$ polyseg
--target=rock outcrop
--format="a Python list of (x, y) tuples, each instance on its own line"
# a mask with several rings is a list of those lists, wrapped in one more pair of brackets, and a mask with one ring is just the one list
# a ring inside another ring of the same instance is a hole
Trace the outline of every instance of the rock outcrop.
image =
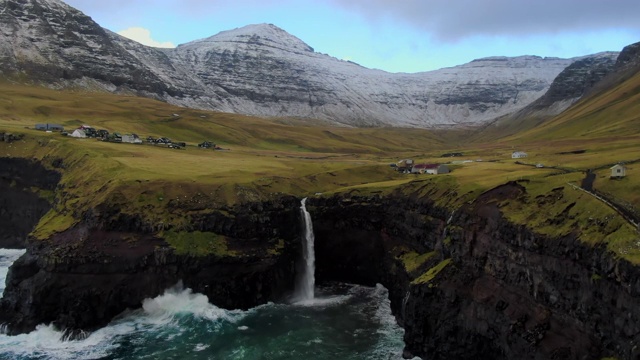
[(24, 248), (26, 238), (46, 212), (53, 206), (46, 198), (45, 193), (53, 194), (60, 179), (60, 174), (54, 171), (45, 169), (38, 163), (19, 158), (0, 158), (0, 222), (1, 226), (0, 237), (0, 248)]
[[(583, 244), (575, 235), (558, 238), (541, 237), (522, 226), (513, 225), (503, 217), (496, 203), (509, 199), (514, 200), (524, 195), (525, 189), (516, 183), (509, 183), (490, 191), (451, 214), (434, 206), (432, 200), (412, 197), (338, 197), (313, 201), (312, 211), (316, 233), (318, 274), (322, 279), (368, 283), (380, 282), (389, 288), (393, 312), (405, 329), (405, 357), (419, 356), (428, 359), (600, 359), (606, 357), (632, 359), (640, 355), (636, 345), (640, 339), (640, 285), (637, 267), (607, 251), (606, 247)], [(403, 255), (410, 249), (421, 253), (436, 252), (412, 276), (403, 265)]]
[(540, 98), (522, 110), (520, 115), (527, 114), (527, 112), (545, 112), (550, 116), (556, 115), (563, 111), (581, 98), (598, 82), (611, 72), (615, 66), (618, 53), (608, 52), (585, 57), (577, 60), (566, 68), (556, 77), (546, 93)]
[[(405, 357), (419, 356), (430, 359), (459, 358), (501, 359), (600, 359), (604, 357), (631, 359), (640, 356), (640, 284), (638, 267), (612, 254), (602, 245), (584, 244), (574, 232), (558, 239), (539, 235), (522, 225), (513, 225), (503, 216), (499, 203), (518, 200), (526, 196), (526, 188), (513, 181), (488, 191), (453, 212), (435, 205), (434, 199), (407, 192), (364, 196), (344, 194), (308, 200), (307, 207), (313, 217), (316, 241), (317, 281), (339, 281), (372, 285), (380, 282), (389, 289), (392, 311), (405, 330)], [(294, 288), (296, 260), (300, 258), (301, 225), (298, 199), (285, 196), (268, 201), (250, 203), (194, 214), (189, 231), (216, 233), (229, 240), (224, 251), (201, 255), (181, 252), (140, 218), (106, 207), (89, 210), (77, 225), (46, 240), (29, 239), (27, 253), (11, 267), (0, 309), (0, 323), (8, 323), (10, 334), (28, 332), (41, 323), (53, 323), (72, 334), (101, 327), (125, 309), (138, 307), (145, 298), (153, 297), (182, 280), (184, 285), (208, 296), (212, 303), (227, 308), (246, 308), (281, 298)]]
[(599, 82), (615, 71), (619, 53), (613, 52), (605, 52), (580, 58), (565, 68), (553, 81), (545, 94), (522, 109), (499, 119), (491, 125), (507, 129), (511, 127), (510, 133), (532, 128), (561, 113), (577, 102), (590, 94)]
[(294, 288), (295, 264), (300, 252), (299, 227), (294, 225), (300, 220), (296, 198), (283, 198), (269, 203), (257, 203), (216, 212), (193, 219), (194, 230), (216, 233), (228, 240), (224, 251), (207, 254), (182, 253), (146, 230), (152, 228), (132, 216), (117, 216), (117, 209), (100, 209), (101, 214), (116, 215), (116, 221), (104, 222), (96, 212), (87, 214), (78, 225), (47, 240), (30, 239), (27, 243), (27, 253), (13, 264), (7, 278), (7, 285), (0, 307), (0, 323), (7, 323), (10, 334), (29, 332), (42, 323), (52, 323), (73, 335), (81, 331), (90, 331), (105, 325), (117, 315), (127, 309), (140, 307), (144, 299), (160, 295), (163, 291), (181, 281), (187, 287), (207, 296), (211, 302), (221, 307), (245, 309), (282, 298)]

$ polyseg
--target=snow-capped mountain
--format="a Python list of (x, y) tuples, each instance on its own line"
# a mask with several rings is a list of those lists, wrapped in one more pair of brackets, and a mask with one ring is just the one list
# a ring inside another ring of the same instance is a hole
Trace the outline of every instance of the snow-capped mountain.
[(543, 58), (533, 56), (484, 58), (459, 66), (416, 74), (392, 73), (370, 69), (317, 52), (298, 38), (271, 24), (251, 25), (178, 46), (174, 49), (160, 49), (144, 46), (102, 28), (89, 17), (58, 0), (0, 0), (0, 70), (5, 77), (29, 79), (59, 87), (84, 87), (104, 89), (115, 92), (130, 92), (157, 98), (176, 105), (262, 116), (289, 116), (318, 118), (349, 126), (401, 126), (430, 127), (480, 123), (521, 109), (544, 94), (555, 77), (571, 63), (573, 59)]

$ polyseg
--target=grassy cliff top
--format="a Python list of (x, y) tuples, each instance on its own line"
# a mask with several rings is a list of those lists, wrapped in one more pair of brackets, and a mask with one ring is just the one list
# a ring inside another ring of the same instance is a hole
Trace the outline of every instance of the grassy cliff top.
[[(189, 219), (167, 211), (169, 204), (186, 204), (196, 211), (224, 208), (239, 203), (268, 199), (286, 194), (301, 196), (346, 192), (383, 194), (397, 191), (431, 197), (438, 204), (452, 210), (473, 200), (485, 191), (509, 181), (518, 181), (526, 187), (529, 197), (526, 201), (501, 204), (503, 211), (512, 221), (525, 224), (544, 234), (560, 236), (577, 229), (590, 244), (605, 241), (618, 253), (635, 257), (636, 230), (610, 208), (586, 194), (573, 189), (585, 176), (584, 171), (591, 169), (596, 175), (595, 188), (635, 211), (640, 208), (640, 150), (637, 140), (640, 130), (632, 89), (617, 89), (626, 95), (604, 94), (619, 105), (610, 105), (600, 98), (590, 103), (580, 103), (572, 116), (564, 114), (542, 128), (521, 136), (483, 143), (468, 143), (466, 133), (461, 131), (433, 131), (421, 129), (379, 128), (372, 129), (330, 127), (323, 123), (297, 119), (264, 119), (230, 114), (180, 108), (149, 99), (108, 94), (58, 91), (35, 87), (0, 84), (0, 131), (25, 134), (24, 139), (11, 143), (0, 143), (0, 156), (33, 158), (64, 173), (54, 209), (42, 219), (34, 234), (41, 239), (74, 225), (85, 210), (104, 204), (116, 205), (123, 213), (142, 214), (148, 222), (170, 224), (179, 229)], [(183, 151), (159, 146), (104, 142), (93, 139), (78, 139), (34, 130), (35, 123), (58, 123), (70, 131), (83, 123), (114, 132), (169, 138), (188, 143)], [(388, 166), (404, 158), (412, 158), (418, 163), (449, 163), (452, 173), (438, 176), (401, 174)], [(626, 162), (628, 176), (621, 180), (609, 180), (609, 167), (621, 161)], [(206, 139), (226, 150), (201, 149), (195, 145)], [(567, 216), (557, 227), (547, 221), (549, 216)], [(528, 158), (512, 159), (511, 153), (517, 150), (528, 152)], [(601, 120), (607, 111), (612, 111), (622, 123), (616, 125), (615, 119)], [(541, 198), (551, 199), (561, 186), (563, 194), (560, 200), (537, 201)], [(590, 132), (578, 132), (580, 121), (590, 124)], [(458, 157), (439, 157), (450, 152), (463, 153)], [(599, 112), (588, 107), (598, 105)], [(604, 221), (614, 225), (601, 226)]]

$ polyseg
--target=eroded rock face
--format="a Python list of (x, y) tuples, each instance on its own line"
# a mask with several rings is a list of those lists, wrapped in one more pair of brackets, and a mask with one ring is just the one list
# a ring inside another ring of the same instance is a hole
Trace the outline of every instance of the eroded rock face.
[[(393, 312), (405, 329), (405, 357), (419, 356), (428, 359), (474, 358), (485, 359), (598, 359), (610, 356), (628, 359), (639, 357), (637, 344), (640, 339), (640, 285), (637, 267), (612, 255), (604, 247), (584, 245), (576, 236), (553, 239), (534, 234), (523, 226), (516, 226), (505, 220), (495, 200), (516, 199), (526, 190), (514, 182), (493, 190), (451, 215), (433, 206), (429, 199), (410, 198), (347, 197), (317, 200), (311, 210), (315, 222), (319, 275), (324, 279), (370, 283), (380, 282), (389, 288)], [(407, 274), (398, 258), (398, 247), (406, 247), (423, 251), (438, 250), (439, 255), (429, 260), (418, 274), (451, 259), (433, 279), (422, 282)]]
[(0, 248), (25, 248), (25, 239), (42, 217), (51, 207), (50, 203), (37, 193), (41, 192), (53, 192), (60, 179), (60, 175), (54, 171), (47, 170), (39, 164), (24, 159), (14, 158), (0, 158)]
[[(42, 323), (52, 323), (63, 329), (74, 330), (92, 330), (105, 325), (114, 317), (128, 308), (139, 308), (144, 299), (157, 296), (180, 281), (187, 287), (208, 296), (210, 302), (220, 307), (245, 309), (282, 298), (293, 289), (295, 266), (299, 251), (299, 216), (296, 198), (284, 198), (277, 201), (232, 209), (226, 214), (205, 215), (193, 222), (202, 224), (200, 231), (215, 231), (229, 238), (230, 247), (227, 253), (196, 256), (178, 253), (164, 241), (147, 232), (148, 226), (135, 227), (143, 222), (130, 218), (126, 221), (106, 223), (88, 216), (78, 225), (45, 241), (30, 239), (26, 254), (11, 267), (7, 279), (7, 286), (0, 307), (0, 323), (8, 323), (10, 334), (29, 332)], [(113, 228), (127, 223), (124, 229)], [(261, 209), (257, 214), (251, 210)]]
[[(472, 358), (487, 359), (599, 359), (605, 357), (632, 359), (640, 355), (636, 345), (640, 339), (640, 278), (637, 267), (612, 255), (604, 247), (585, 245), (574, 235), (554, 239), (541, 236), (505, 220), (497, 203), (519, 200), (527, 190), (513, 181), (489, 191), (452, 213), (436, 206), (430, 198), (398, 193), (386, 196), (337, 195), (333, 197), (310, 199), (306, 205), (313, 218), (316, 235), (317, 281), (342, 281), (370, 285), (381, 283), (389, 289), (392, 311), (405, 330), (405, 357), (419, 356), (428, 359)], [(12, 333), (28, 331), (41, 322), (50, 322), (72, 329), (95, 329), (128, 307), (138, 307), (144, 298), (156, 296), (179, 280), (196, 291), (207, 295), (212, 303), (226, 307), (249, 307), (280, 297), (293, 287), (296, 259), (300, 256), (301, 226), (298, 200), (290, 197), (231, 209), (193, 219), (198, 230), (219, 232), (234, 239), (243, 256), (214, 256), (198, 257), (179, 255), (130, 216), (115, 217), (103, 208), (91, 216), (106, 216), (117, 221), (88, 221), (45, 242), (30, 241), (28, 252), (12, 266), (0, 314), (0, 322), (10, 321)], [(284, 238), (283, 249), (271, 254), (261, 242)], [(432, 254), (412, 269), (406, 258), (407, 253)]]

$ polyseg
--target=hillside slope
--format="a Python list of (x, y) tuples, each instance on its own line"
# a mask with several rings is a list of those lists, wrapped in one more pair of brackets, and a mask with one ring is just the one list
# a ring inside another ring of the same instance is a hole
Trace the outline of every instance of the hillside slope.
[(517, 134), (515, 138), (528, 141), (540, 139), (583, 138), (581, 139), (637, 135), (640, 131), (640, 51), (640, 42), (628, 46), (622, 51), (611, 72), (587, 91), (580, 101), (556, 117), (528, 131)]

